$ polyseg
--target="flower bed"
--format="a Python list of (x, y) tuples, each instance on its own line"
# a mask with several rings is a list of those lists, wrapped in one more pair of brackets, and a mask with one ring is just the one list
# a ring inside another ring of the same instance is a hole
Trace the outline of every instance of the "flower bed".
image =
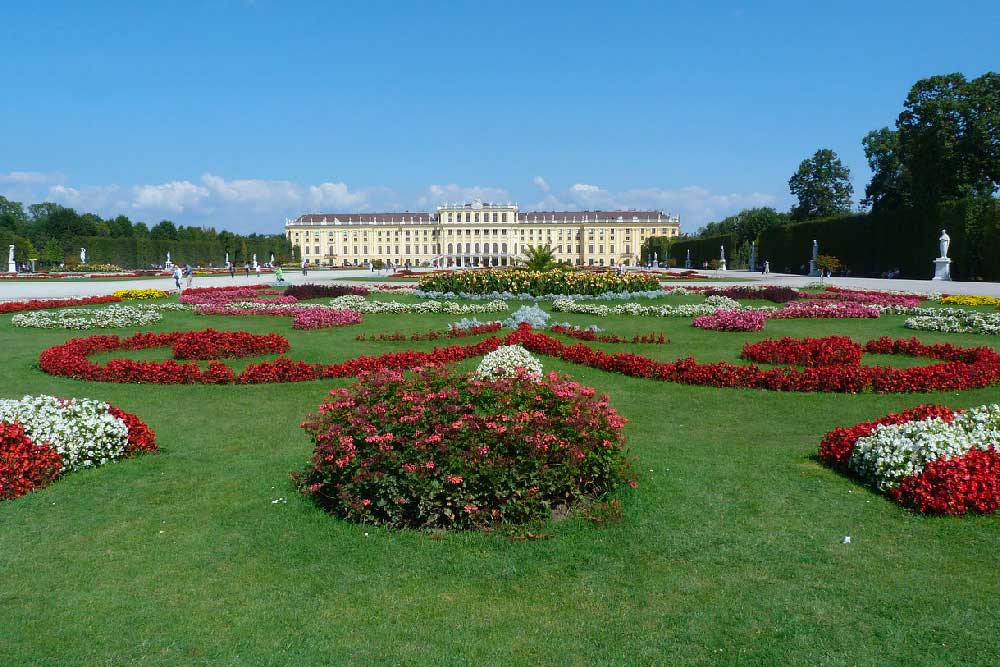
[(291, 328), (303, 330), (338, 327), (359, 324), (361, 320), (361, 315), (353, 310), (343, 309), (315, 308), (299, 308), (294, 312)]
[(177, 333), (172, 340), (173, 357), (177, 359), (204, 360), (227, 358), (238, 358), (285, 353), (289, 348), (289, 343), (287, 339), (275, 333), (260, 335), (239, 331), (218, 331), (211, 329), (199, 331)]
[(292, 285), (287, 288), (284, 293), (288, 296), (292, 296), (299, 300), (305, 300), (319, 298), (332, 298), (347, 295), (368, 296), (372, 291), (365, 287), (338, 285), (321, 285), (308, 283), (299, 285)]
[(786, 303), (800, 298), (800, 291), (791, 288), (778, 286), (730, 286), (728, 287), (709, 287), (689, 288), (701, 292), (707, 296), (723, 296), (733, 299), (751, 299), (766, 300), (776, 303)]
[(840, 318), (863, 319), (877, 319), (882, 315), (879, 307), (857, 303), (850, 303), (828, 302), (808, 300), (788, 304), (779, 310), (768, 314), (768, 319), (833, 319)]
[(745, 310), (723, 310), (719, 309), (712, 313), (695, 317), (691, 323), (695, 327), (719, 331), (759, 331), (763, 329), (768, 316), (764, 312)]
[(474, 372), (475, 377), (487, 380), (506, 378), (524, 378), (536, 379), (542, 376), (543, 368), (541, 362), (520, 345), (501, 346), (486, 354)]
[(359, 334), (355, 339), (359, 341), (389, 341), (393, 342), (408, 341), (436, 340), (442, 338), (459, 338), (499, 331), (504, 326), (500, 321), (490, 323), (482, 323), (463, 328), (459, 328), (452, 325), (447, 331), (434, 331), (423, 333), (404, 334), (400, 332), (389, 334)]
[(624, 303), (611, 306), (600, 304), (583, 303), (569, 299), (559, 299), (553, 302), (552, 311), (592, 315), (600, 317), (631, 315), (663, 317), (693, 317), (701, 315), (711, 314), (720, 309), (729, 310), (746, 309), (734, 300), (723, 296), (709, 296), (703, 304), (665, 305), (647, 305), (635, 303)]
[(310, 466), (293, 476), (299, 490), (329, 513), (357, 522), (382, 524), (394, 528), (443, 529), (473, 529), (546, 520), (555, 512), (564, 513), (601, 498), (623, 483), (635, 484), (624, 447), (623, 420), (603, 396), (597, 398), (593, 390), (552, 374), (534, 383), (515, 379), (483, 381), (437, 369), (422, 371), (413, 376), (385, 372), (372, 375), (346, 389), (332, 390), (316, 415), (310, 415), (302, 425), (316, 443)]
[(549, 330), (575, 339), (594, 342), (611, 343), (656, 344), (666, 344), (671, 341), (662, 334), (650, 334), (636, 335), (630, 338), (621, 337), (615, 334), (600, 334), (596, 331), (590, 330), (567, 324), (553, 324)]
[(534, 332), (528, 324), (503, 338), (491, 337), (470, 345), (455, 345), (426, 352), (408, 351), (390, 353), (376, 357), (362, 357), (336, 364), (311, 364), (284, 358), (250, 365), (237, 376), (226, 365), (212, 361), (204, 372), (195, 364), (179, 364), (175, 361), (145, 362), (117, 358), (102, 366), (90, 362), (87, 355), (125, 349), (134, 350), (171, 345), (178, 334), (137, 334), (124, 340), (112, 335), (74, 339), (43, 351), (39, 358), (42, 370), (51, 374), (95, 381), (161, 383), (250, 383), (293, 382), (332, 377), (351, 377), (363, 372), (450, 363), (489, 353), (501, 345), (520, 345), (533, 352), (557, 357), (567, 361), (627, 375), (688, 384), (790, 391), (861, 392), (892, 393), (979, 388), (1000, 383), (1000, 356), (989, 347), (962, 348), (946, 344), (925, 346), (916, 340), (876, 339), (864, 345), (864, 352), (932, 357), (945, 363), (903, 369), (875, 366), (830, 365), (806, 368), (778, 368), (765, 370), (753, 365), (737, 365), (721, 362), (705, 365), (689, 358), (665, 363), (641, 355), (625, 353), (609, 354), (580, 343), (568, 346), (545, 334)]
[(521, 292), (534, 295), (555, 294), (577, 294), (594, 295), (611, 291), (642, 291), (659, 289), (659, 281), (656, 275), (632, 273), (569, 271), (554, 270), (548, 271), (512, 270), (455, 271), (422, 276), (418, 285), (420, 290), (443, 292), (465, 292), (481, 294), (492, 292)]
[(87, 297), (75, 299), (66, 299), (36, 300), (5, 302), (0, 303), (0, 314), (30, 310), (51, 309), (84, 305), (94, 305), (121, 302), (121, 298), (109, 295), (107, 296)]
[(11, 321), (13, 325), (18, 327), (75, 329), (114, 328), (149, 325), (162, 320), (162, 311), (188, 310), (187, 305), (166, 303), (168, 304), (144, 304), (132, 306), (114, 304), (101, 309), (74, 309), (43, 311), (34, 311), (15, 314)]
[(864, 305), (886, 307), (891, 306), (918, 307), (925, 296), (905, 293), (846, 289), (833, 286), (825, 286), (823, 291), (802, 293), (802, 297), (814, 300), (822, 300), (859, 303)]
[(170, 295), (168, 291), (157, 289), (124, 289), (113, 292), (113, 295), (123, 300), (146, 300), (164, 298)]
[(993, 404), (956, 412), (945, 406), (924, 405), (848, 428), (838, 428), (826, 434), (820, 444), (819, 457), (823, 463), (884, 493), (899, 504), (923, 513), (959, 515), (971, 512), (992, 513), (1000, 506), (1000, 455), (996, 448), (1000, 438), (1000, 405)]
[(27, 396), (20, 400), (0, 400), (0, 499), (13, 498), (52, 482), (62, 473), (101, 466), (111, 461), (137, 454), (158, 451), (154, 433), (141, 419), (105, 402), (88, 399), (62, 399), (44, 396)]
[(955, 308), (932, 309), (921, 309), (919, 314), (904, 321), (904, 326), (911, 329), (946, 332), (951, 333), (973, 333), (987, 335), (1000, 335), (1000, 313), (988, 313)]
[(949, 295), (941, 298), (940, 303), (946, 305), (979, 306), (985, 306), (1000, 307), (1000, 298), (989, 296), (965, 295)]
[(855, 366), (860, 365), (863, 348), (848, 337), (842, 336), (798, 339), (786, 337), (777, 340), (769, 339), (745, 344), (740, 357), (754, 362), (762, 363), (795, 365), (812, 368), (825, 366), (848, 365)]
[(347, 295), (330, 300), (331, 306), (338, 308), (345, 308), (368, 314), (416, 314), (439, 313), (455, 315), (503, 312), (508, 310), (508, 304), (503, 301), (493, 301), (483, 304), (460, 304), (448, 301), (431, 300), (415, 303), (392, 301), (370, 301), (359, 296)]

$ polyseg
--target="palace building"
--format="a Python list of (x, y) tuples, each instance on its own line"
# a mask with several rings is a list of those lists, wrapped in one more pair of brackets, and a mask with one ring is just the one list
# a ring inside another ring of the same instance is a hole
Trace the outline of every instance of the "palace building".
[(521, 212), (516, 204), (485, 203), (475, 199), (472, 203), (438, 206), (436, 213), (307, 213), (285, 223), (285, 235), (292, 244), (300, 249), (302, 259), (312, 265), (363, 266), (378, 259), (397, 266), (472, 267), (515, 265), (529, 247), (549, 247), (558, 261), (580, 266), (633, 266), (639, 263), (641, 245), (651, 236), (677, 236), (680, 232), (680, 218), (657, 211), (551, 211)]

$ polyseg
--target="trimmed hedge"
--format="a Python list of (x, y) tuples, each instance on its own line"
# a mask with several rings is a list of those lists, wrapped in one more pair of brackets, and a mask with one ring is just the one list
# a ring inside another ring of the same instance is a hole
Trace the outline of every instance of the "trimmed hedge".
[[(838, 257), (854, 276), (878, 276), (897, 267), (905, 278), (928, 279), (934, 275), (933, 260), (939, 255), (938, 240), (942, 228), (946, 229), (951, 239), (949, 256), (952, 260), (952, 277), (957, 280), (1000, 280), (1000, 263), (994, 259), (1000, 255), (1000, 205), (993, 199), (989, 202), (962, 201), (947, 203), (934, 208), (897, 210), (824, 219), (765, 230), (760, 236), (758, 258), (760, 262), (769, 261), (772, 270), (797, 272), (806, 267), (811, 256), (813, 239), (818, 240), (820, 253)], [(978, 237), (970, 239), (970, 232)]]
[[(109, 263), (128, 268), (148, 268), (152, 265), (162, 265), (169, 250), (173, 262), (182, 264), (223, 266), (226, 252), (225, 244), (219, 240), (185, 241), (158, 239), (143, 237), (77, 237), (73, 246), (86, 248), (89, 263)], [(273, 251), (277, 262), (288, 260), (294, 256), (292, 245), (282, 237), (247, 239), (247, 257), (243, 257), (237, 252), (230, 249), (231, 260), (238, 265), (251, 261), (255, 252), (261, 264), (268, 262)]]
[(723, 235), (693, 239), (682, 239), (674, 241), (670, 250), (670, 257), (674, 260), (676, 267), (684, 267), (688, 248), (691, 250), (692, 269), (701, 269), (704, 261), (720, 260), (720, 246), (725, 246), (725, 250), (728, 268), (734, 268), (734, 259), (741, 242), (736, 234), (725, 234)]

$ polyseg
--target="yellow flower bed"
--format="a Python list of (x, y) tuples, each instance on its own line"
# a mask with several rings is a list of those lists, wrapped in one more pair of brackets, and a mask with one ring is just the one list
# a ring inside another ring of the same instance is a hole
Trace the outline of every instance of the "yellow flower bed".
[(977, 306), (989, 306), (1000, 307), (1000, 298), (989, 296), (959, 295), (946, 296), (940, 300), (942, 304), (954, 305)]
[(163, 298), (169, 296), (169, 292), (159, 289), (122, 289), (114, 292), (113, 295), (124, 300), (143, 300)]

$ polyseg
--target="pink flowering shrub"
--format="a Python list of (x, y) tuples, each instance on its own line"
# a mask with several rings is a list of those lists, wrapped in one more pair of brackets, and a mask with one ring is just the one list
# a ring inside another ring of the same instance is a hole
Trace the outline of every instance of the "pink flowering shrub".
[(724, 310), (720, 309), (711, 314), (703, 315), (694, 318), (692, 323), (695, 327), (719, 331), (758, 331), (763, 330), (767, 316), (764, 312), (745, 310)]
[(329, 513), (357, 522), (382, 524), (396, 528), (484, 529), (501, 524), (517, 524), (548, 519), (554, 510), (562, 512), (597, 501), (623, 483), (635, 484), (624, 447), (623, 418), (609, 405), (607, 397), (553, 373), (534, 383), (518, 378), (484, 381), (434, 366), (406, 376), (400, 371), (385, 371), (366, 376), (351, 387), (333, 390), (318, 411), (302, 424), (316, 444), (310, 465), (292, 477), (301, 491)]
[(360, 323), (362, 317), (358, 312), (347, 309), (303, 308), (296, 310), (291, 325), (295, 329), (314, 329), (335, 327), (351, 325)]

